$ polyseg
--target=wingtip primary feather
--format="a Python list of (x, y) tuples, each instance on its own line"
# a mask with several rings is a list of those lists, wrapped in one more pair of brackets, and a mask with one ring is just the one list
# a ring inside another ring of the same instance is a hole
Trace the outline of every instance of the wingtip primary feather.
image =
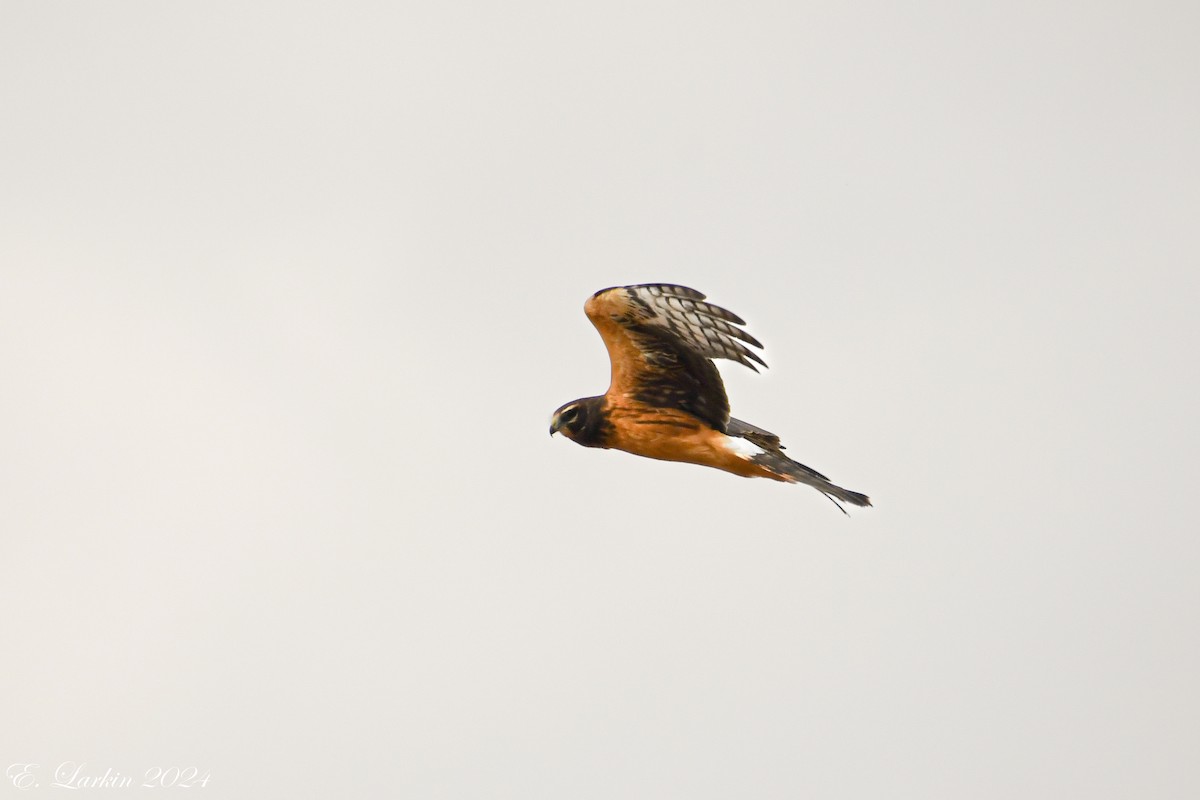
[[(763, 345), (757, 339), (740, 327), (746, 324), (742, 318), (727, 309), (705, 301), (706, 295), (692, 288), (676, 284), (648, 283), (611, 288), (623, 290), (630, 302), (649, 318), (651, 323), (665, 328), (706, 358), (722, 358), (734, 361), (758, 372), (755, 362), (766, 369), (767, 363), (749, 347), (762, 349)], [(612, 289), (598, 291), (594, 298)]]

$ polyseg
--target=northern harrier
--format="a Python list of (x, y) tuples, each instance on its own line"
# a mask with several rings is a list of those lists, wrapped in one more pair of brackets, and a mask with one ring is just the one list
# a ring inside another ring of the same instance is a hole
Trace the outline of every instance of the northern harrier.
[(600, 290), (585, 303), (585, 312), (606, 344), (611, 363), (611, 383), (605, 395), (571, 401), (554, 412), (550, 429), (583, 446), (617, 449), (645, 457), (705, 465), (746, 477), (764, 477), (783, 482), (808, 484), (832, 499), (860, 506), (871, 506), (868, 496), (837, 486), (822, 474), (785, 456), (778, 435), (730, 417), (729, 404), (721, 378), (711, 359), (726, 358), (758, 371), (753, 362), (767, 366), (747, 345), (762, 349), (761, 343), (741, 328), (745, 321), (727, 310), (705, 302), (705, 294), (680, 285), (646, 284)]

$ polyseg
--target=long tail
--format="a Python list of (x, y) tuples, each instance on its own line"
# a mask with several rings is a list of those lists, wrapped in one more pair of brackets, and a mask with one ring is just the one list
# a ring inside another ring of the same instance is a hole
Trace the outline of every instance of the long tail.
[(784, 448), (778, 436), (759, 427), (734, 418), (729, 418), (726, 433), (732, 437), (739, 437), (747, 440), (763, 451), (749, 459), (761, 465), (784, 481), (810, 485), (828, 497), (844, 513), (848, 513), (837, 500), (858, 506), (872, 506), (869, 497), (861, 493), (845, 489), (832, 483), (827, 477), (816, 471), (787, 457), (781, 452)]
[(831, 482), (827, 477), (812, 469), (791, 459), (777, 451), (769, 451), (756, 456), (752, 459), (790, 482), (806, 484), (818, 490), (832, 501), (843, 513), (847, 513), (839, 501), (862, 507), (872, 506), (871, 501), (867, 495), (843, 488)]

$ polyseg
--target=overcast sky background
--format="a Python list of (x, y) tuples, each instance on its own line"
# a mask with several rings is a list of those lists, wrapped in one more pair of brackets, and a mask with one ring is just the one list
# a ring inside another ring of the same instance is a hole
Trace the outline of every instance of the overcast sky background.
[[(796, 3), (78, 3), (5, 0), (0, 6), (0, 279), (1, 761), (40, 763), (43, 796), (61, 761), (143, 778), (149, 768), (194, 766), (212, 773), (203, 797), (600, 798), (1192, 798), (1200, 795), (1200, 547), (1196, 524), (1200, 390), (1200, 8), (1194, 2)], [(581, 448), (545, 432), (553, 408), (607, 387), (607, 357), (581, 306), (597, 288), (649, 280), (686, 283), (743, 316), (766, 346), (764, 375), (722, 363), (735, 415), (781, 434), (793, 456), (876, 501), (847, 519), (813, 490)]]

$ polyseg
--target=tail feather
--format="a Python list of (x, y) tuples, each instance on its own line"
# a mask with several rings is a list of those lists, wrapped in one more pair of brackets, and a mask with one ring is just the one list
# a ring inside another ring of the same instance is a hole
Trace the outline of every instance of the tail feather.
[(778, 436), (759, 427), (734, 418), (729, 418), (726, 430), (728, 436), (746, 440), (760, 451), (752, 456), (750, 460), (761, 465), (784, 481), (809, 485), (815, 488), (827, 497), (845, 513), (845, 509), (839, 501), (862, 507), (873, 505), (867, 495), (837, 486), (824, 475), (809, 467), (789, 458), (782, 452), (784, 448)]
[(862, 493), (846, 489), (833, 483), (825, 476), (818, 472), (776, 451), (762, 453), (752, 459), (790, 482), (806, 484), (818, 490), (832, 501), (845, 513), (845, 509), (838, 501), (861, 507), (868, 507), (872, 505), (868, 496)]

